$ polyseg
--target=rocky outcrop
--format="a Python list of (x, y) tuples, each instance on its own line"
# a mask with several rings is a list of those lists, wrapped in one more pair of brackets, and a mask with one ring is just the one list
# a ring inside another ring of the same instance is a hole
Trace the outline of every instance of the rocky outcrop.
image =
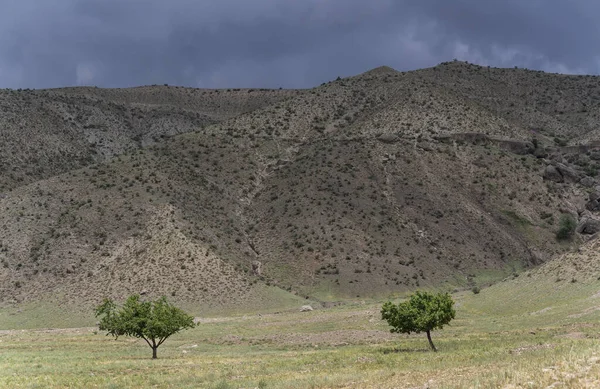
[(594, 186), (595, 185), (595, 181), (592, 177), (586, 176), (585, 175), (579, 182), (582, 186), (590, 188)]
[(435, 137), (436, 140), (447, 143), (454, 141), (461, 143), (469, 143), (475, 145), (485, 145), (487, 144), (492, 145), (515, 154), (522, 155), (533, 154), (536, 148), (532, 142), (513, 140), (499, 139), (480, 133), (457, 133), (453, 134), (448, 134)]
[(556, 168), (561, 175), (562, 175), (564, 182), (573, 183), (577, 183), (580, 179), (580, 175), (575, 169), (568, 167), (568, 166), (561, 163), (557, 163)]
[(581, 234), (588, 235), (592, 235), (598, 233), (600, 230), (600, 220), (589, 212), (585, 212), (582, 216), (578, 224), (576, 231)]
[(495, 144), (500, 148), (508, 151), (518, 155), (522, 155), (533, 154), (535, 150), (533, 143), (529, 142), (520, 141), (512, 140), (504, 140), (492, 139), (493, 143)]
[(589, 194), (589, 200), (586, 204), (586, 209), (590, 211), (596, 211), (600, 210), (600, 191), (595, 191)]
[(545, 170), (543, 175), (544, 179), (556, 182), (563, 183), (576, 183), (580, 181), (581, 177), (580, 173), (574, 169), (564, 164), (560, 163), (556, 163), (553, 165), (548, 165)]
[(546, 180), (557, 182), (563, 182), (563, 178), (562, 176), (554, 166), (550, 165), (549, 165), (545, 168), (544, 172), (543, 177)]

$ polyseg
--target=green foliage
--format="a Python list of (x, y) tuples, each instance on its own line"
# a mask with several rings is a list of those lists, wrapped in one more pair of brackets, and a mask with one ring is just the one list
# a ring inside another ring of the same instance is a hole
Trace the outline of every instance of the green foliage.
[(391, 302), (386, 302), (381, 309), (382, 319), (387, 321), (391, 328), (392, 333), (414, 333), (426, 332), (431, 347), (433, 351), (437, 351), (431, 340), (430, 331), (441, 328), (455, 318), (454, 301), (448, 293), (441, 293), (433, 294), (426, 292), (417, 291), (406, 301), (396, 305)]
[(154, 301), (141, 301), (140, 295), (133, 295), (128, 298), (123, 306), (119, 309), (111, 299), (106, 299), (96, 308), (95, 315), (100, 318), (99, 329), (116, 338), (120, 336), (130, 336), (144, 339), (153, 351), (153, 358), (156, 358), (156, 350), (168, 337), (184, 329), (195, 327), (194, 318), (168, 302), (164, 296)]
[(559, 225), (559, 229), (556, 234), (556, 238), (560, 240), (565, 240), (570, 239), (573, 235), (575, 231), (577, 224), (576, 220), (572, 216), (568, 214), (563, 214), (560, 218)]

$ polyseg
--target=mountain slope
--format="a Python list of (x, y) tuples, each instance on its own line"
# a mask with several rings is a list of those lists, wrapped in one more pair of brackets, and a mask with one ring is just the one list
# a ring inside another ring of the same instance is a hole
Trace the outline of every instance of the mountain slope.
[[(151, 295), (169, 294), (183, 301), (210, 301), (217, 305), (260, 298), (263, 284), (274, 285), (286, 291), (323, 300), (384, 294), (426, 286), (451, 288), (485, 282), (547, 260), (579, 242), (560, 242), (554, 238), (562, 212), (580, 218), (596, 182), (591, 151), (566, 147), (594, 136), (595, 113), (575, 112), (581, 104), (590, 104), (597, 92), (594, 78), (569, 77), (514, 70), (476, 68), (462, 63), (451, 63), (404, 74), (385, 67), (305, 91), (265, 92), (264, 103), (245, 105), (231, 95), (236, 107), (220, 112), (216, 102), (177, 100), (167, 88), (163, 98), (147, 91), (134, 99), (135, 91), (79, 89), (60, 91), (66, 99), (93, 99), (87, 95), (95, 93), (109, 111), (114, 104), (141, 104), (153, 114), (143, 118), (159, 133), (187, 133), (141, 143), (147, 147), (117, 149), (123, 142), (117, 139), (98, 164), (83, 163), (57, 175), (48, 172), (14, 186), (0, 198), (0, 277), (3, 301), (28, 301), (62, 295), (66, 302), (92, 303), (105, 295), (122, 296), (141, 290)], [(522, 108), (531, 103), (516, 92), (523, 82), (538, 93), (567, 85), (592, 85), (584, 92), (570, 93), (561, 113), (549, 109)], [(216, 124), (184, 126), (172, 118), (177, 109), (181, 112), (211, 111)], [(570, 175), (548, 176), (549, 166)], [(156, 110), (168, 109), (168, 120), (160, 120)], [(532, 132), (532, 126), (543, 116), (544, 127)], [(41, 165), (26, 160), (22, 165), (32, 169)], [(84, 127), (79, 117), (74, 117), (74, 126)], [(510, 109), (511, 99), (518, 102), (519, 108)], [(35, 136), (47, 136), (40, 126)], [(3, 156), (12, 163), (16, 160), (4, 152)], [(126, 131), (115, 123), (114, 131)]]
[(256, 90), (206, 90), (160, 86), (127, 89), (71, 88), (47, 90), (0, 90), (0, 130), (3, 140), (0, 144), (0, 193), (31, 182), (50, 177), (97, 162), (101, 162), (120, 154), (138, 149), (161, 140), (165, 137), (192, 131), (290, 97), (300, 91)]

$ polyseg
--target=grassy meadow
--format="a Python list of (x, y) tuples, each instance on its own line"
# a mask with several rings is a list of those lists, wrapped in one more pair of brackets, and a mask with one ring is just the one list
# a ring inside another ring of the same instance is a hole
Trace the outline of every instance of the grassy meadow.
[[(0, 388), (11, 388), (549, 388), (600, 388), (600, 282), (583, 283), (557, 282), (546, 277), (524, 276), (484, 289), (478, 294), (467, 292), (456, 293), (457, 317), (449, 326), (432, 334), (439, 353), (430, 352), (424, 335), (392, 335), (379, 315), (380, 301), (350, 301), (338, 307), (307, 312), (287, 309), (277, 312), (204, 318), (198, 327), (175, 336), (158, 349), (158, 360), (151, 360), (151, 351), (142, 340), (127, 338), (112, 339), (90, 327), (62, 329), (23, 329), (7, 328), (9, 309), (0, 310)], [(41, 315), (39, 308), (20, 312), (25, 315)], [(50, 312), (47, 317), (59, 320), (58, 312)]]

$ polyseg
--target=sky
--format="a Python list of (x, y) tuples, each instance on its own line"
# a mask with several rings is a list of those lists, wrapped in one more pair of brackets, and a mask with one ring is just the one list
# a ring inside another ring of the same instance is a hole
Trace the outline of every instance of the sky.
[(596, 74), (600, 73), (600, 1), (593, 0), (57, 0), (0, 0), (0, 88), (45, 88), (79, 85), (94, 85), (102, 87), (122, 87), (153, 84), (165, 84), (207, 88), (252, 87), (279, 88), (308, 88), (336, 78), (354, 75), (382, 65), (390, 66), (398, 70), (409, 70), (431, 66), (454, 59), (498, 67), (518, 67), (570, 74)]

